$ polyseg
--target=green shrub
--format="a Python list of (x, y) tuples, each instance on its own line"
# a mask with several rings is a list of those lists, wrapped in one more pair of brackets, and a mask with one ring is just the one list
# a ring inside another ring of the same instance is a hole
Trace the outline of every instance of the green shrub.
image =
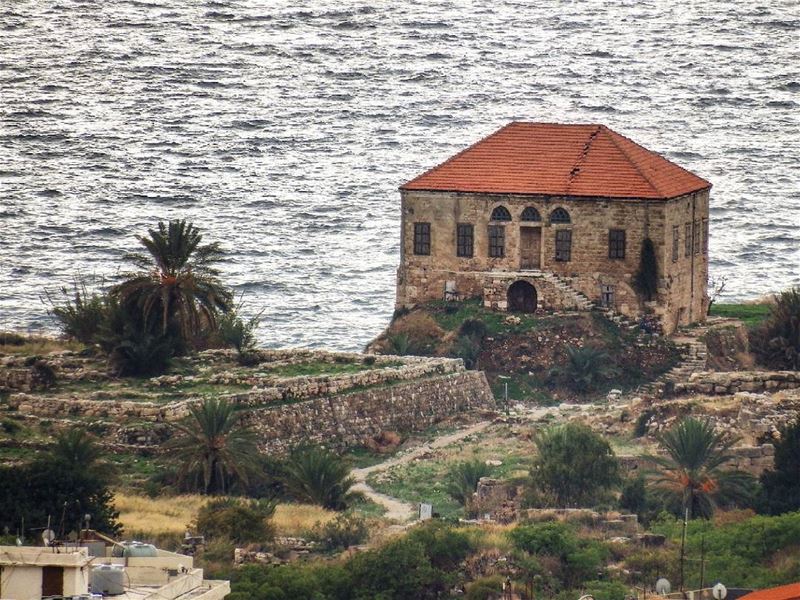
[(770, 307), (769, 314), (763, 323), (751, 331), (751, 348), (758, 357), (761, 363), (771, 368), (799, 370), (800, 366), (800, 287), (794, 287), (775, 296), (775, 302)]
[(359, 516), (347, 513), (343, 513), (325, 524), (317, 523), (309, 534), (309, 539), (320, 544), (324, 550), (331, 551), (347, 549), (351, 546), (362, 544), (367, 540), (369, 533), (365, 520)]
[(121, 341), (114, 347), (109, 356), (109, 367), (114, 374), (121, 377), (136, 376), (151, 376), (158, 375), (166, 371), (170, 365), (174, 350), (173, 340), (168, 337), (152, 335), (145, 333)]
[(420, 543), (435, 569), (454, 570), (469, 554), (474, 548), (470, 539), (465, 533), (455, 530), (447, 524), (436, 521), (430, 521), (412, 530), (407, 537), (409, 541)]
[(560, 507), (589, 507), (605, 499), (609, 491), (619, 483), (619, 465), (616, 457), (608, 442), (586, 426), (574, 423), (568, 423), (563, 425), (553, 426), (538, 433), (534, 438), (538, 453), (533, 462), (531, 470), (531, 479), (534, 494), (539, 496), (535, 503)]
[(622, 487), (619, 503), (620, 507), (637, 515), (641, 519), (648, 509), (649, 505), (644, 476), (639, 476), (634, 478), (630, 478), (625, 481)]
[(563, 523), (555, 522), (521, 525), (513, 529), (509, 534), (511, 541), (517, 549), (539, 556), (552, 556), (563, 558), (577, 550), (578, 546), (576, 537), (572, 529)]
[(223, 499), (212, 500), (201, 508), (197, 516), (195, 526), (198, 533), (211, 540), (220, 539), (227, 539), (237, 544), (258, 543), (264, 543), (270, 541), (274, 538), (274, 528), (270, 522), (275, 510), (275, 502), (263, 500), (258, 501), (227, 498)]
[(490, 576), (480, 578), (467, 585), (465, 600), (492, 600), (500, 598), (502, 593), (504, 578), (499, 575)]
[(781, 431), (780, 439), (775, 442), (774, 468), (766, 471), (760, 477), (761, 488), (758, 502), (759, 512), (770, 514), (780, 514), (800, 510), (800, 417)]
[(88, 290), (85, 280), (75, 279), (71, 290), (63, 286), (60, 290), (60, 301), (46, 292), (45, 296), (50, 305), (50, 312), (56, 319), (65, 335), (85, 344), (92, 344), (97, 342), (98, 335), (107, 315), (107, 300), (105, 295)]
[(482, 341), (486, 336), (488, 332), (488, 327), (481, 319), (475, 318), (469, 318), (464, 320), (459, 328), (459, 337), (468, 337), (478, 342)]
[(453, 348), (452, 353), (454, 357), (462, 359), (466, 368), (471, 369), (475, 367), (482, 348), (480, 342), (469, 336), (460, 336), (456, 341)]
[(259, 325), (262, 314), (261, 312), (246, 321), (239, 316), (239, 306), (220, 316), (218, 323), (218, 334), (224, 344), (236, 350), (239, 363), (246, 366), (258, 363), (258, 358), (256, 353), (257, 343), (255, 332)]
[(652, 410), (645, 410), (638, 416), (635, 425), (633, 434), (635, 438), (640, 438), (647, 434), (648, 431), (647, 424), (654, 414)]
[(13, 420), (9, 419), (3, 419), (0, 423), (0, 427), (6, 434), (14, 435), (21, 431), (22, 427), (20, 424)]

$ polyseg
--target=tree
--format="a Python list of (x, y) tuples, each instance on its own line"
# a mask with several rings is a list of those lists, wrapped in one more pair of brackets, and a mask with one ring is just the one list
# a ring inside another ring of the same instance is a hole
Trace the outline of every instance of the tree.
[(658, 287), (658, 266), (655, 248), (653, 241), (649, 238), (645, 238), (642, 243), (639, 268), (634, 278), (634, 285), (641, 296), (647, 301), (651, 301), (657, 295)]
[(254, 431), (243, 427), (233, 406), (223, 399), (210, 398), (190, 408), (189, 423), (174, 425), (179, 434), (168, 443), (168, 448), (174, 452), (176, 458), (181, 464), (179, 471), (179, 482), (206, 494), (229, 492), (232, 484), (239, 483), (247, 485), (256, 463), (258, 452)]
[(55, 444), (36, 460), (26, 465), (0, 468), (0, 525), (6, 525), (13, 531), (20, 528), (23, 518), (27, 528), (43, 528), (50, 518), (51, 527), (60, 535), (83, 528), (85, 514), (91, 515), (90, 527), (111, 534), (118, 534), (122, 530), (117, 520), (119, 515), (113, 508), (113, 496), (109, 488), (112, 481), (112, 471), (102, 459), (102, 452), (91, 437), (79, 429), (58, 434)]
[(295, 449), (290, 455), (285, 468), (286, 486), (288, 492), (298, 501), (311, 503), (333, 510), (343, 510), (360, 496), (351, 490), (355, 482), (346, 463), (336, 455), (320, 447), (307, 446)]
[(533, 438), (538, 451), (531, 470), (531, 478), (535, 491), (541, 495), (540, 502), (561, 507), (580, 507), (589, 506), (601, 500), (605, 494), (619, 483), (619, 466), (615, 454), (607, 441), (586, 426), (574, 423), (569, 423), (544, 429)]
[(658, 441), (666, 452), (666, 456), (648, 456), (648, 460), (654, 464), (657, 471), (649, 480), (664, 496), (674, 509), (678, 506), (681, 516), (687, 509), (690, 518), (699, 517), (710, 519), (718, 504), (735, 504), (752, 497), (754, 480), (749, 474), (736, 470), (727, 470), (723, 467), (734, 457), (730, 451), (737, 439), (722, 433), (717, 433), (709, 420), (701, 421), (690, 417), (685, 419), (668, 431), (658, 436)]
[(275, 533), (274, 528), (270, 521), (274, 514), (276, 506), (275, 502), (268, 500), (245, 500), (233, 498), (221, 498), (210, 501), (199, 510), (195, 524), (195, 529), (206, 538), (211, 540), (220, 538), (227, 539), (236, 544), (263, 543), (273, 540)]
[(796, 421), (781, 431), (780, 438), (775, 444), (774, 468), (763, 473), (760, 478), (762, 488), (758, 504), (760, 512), (776, 515), (794, 511), (800, 510), (800, 417)]
[(202, 244), (202, 236), (194, 225), (183, 220), (173, 220), (168, 223), (159, 222), (157, 228), (149, 230), (149, 235), (137, 238), (147, 253), (132, 253), (125, 257), (139, 270), (128, 275), (125, 281), (112, 288), (111, 295), (117, 297), (127, 307), (140, 310), (146, 325), (155, 322), (162, 335), (166, 335), (173, 328), (183, 341), (191, 341), (205, 329), (213, 329), (216, 325), (218, 313), (228, 311), (232, 302), (232, 294), (218, 279), (219, 272), (213, 265), (221, 259), (223, 253), (218, 243)]

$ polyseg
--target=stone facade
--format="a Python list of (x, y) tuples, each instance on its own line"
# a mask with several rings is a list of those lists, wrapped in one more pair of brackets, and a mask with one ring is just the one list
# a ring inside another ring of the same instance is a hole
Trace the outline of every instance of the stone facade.
[(792, 371), (735, 371), (731, 372), (701, 372), (692, 374), (688, 382), (675, 384), (674, 394), (688, 394), (731, 395), (741, 392), (770, 392), (800, 388), (800, 372)]
[[(705, 189), (669, 200), (623, 199), (407, 190), (402, 190), (401, 260), (397, 278), (397, 307), (410, 307), (417, 303), (444, 299), (446, 288), (459, 298), (482, 298), (494, 308), (504, 310), (505, 295), (510, 285), (521, 279), (533, 283), (538, 297), (538, 308), (560, 310), (575, 308), (583, 296), (598, 305), (605, 305), (628, 317), (637, 318), (648, 309), (660, 317), (664, 330), (671, 333), (678, 326), (704, 320), (707, 306), (709, 190)], [(642, 242), (649, 236), (656, 248), (659, 276), (657, 301), (645, 306), (633, 288), (633, 279), (638, 269)], [(457, 227), (460, 223), (473, 226), (473, 252), (471, 257), (457, 257)], [(415, 223), (430, 223), (430, 254), (415, 254)], [(504, 257), (489, 257), (489, 226), (502, 226), (504, 233)], [(556, 235), (559, 230), (571, 231), (571, 253), (569, 261), (556, 261)], [(625, 230), (625, 258), (609, 258), (609, 231)], [(557, 207), (569, 212), (570, 223), (551, 223), (549, 217)], [(510, 221), (490, 221), (493, 210), (504, 206), (512, 216)], [(522, 212), (533, 207), (540, 216), (540, 221), (522, 221)]]

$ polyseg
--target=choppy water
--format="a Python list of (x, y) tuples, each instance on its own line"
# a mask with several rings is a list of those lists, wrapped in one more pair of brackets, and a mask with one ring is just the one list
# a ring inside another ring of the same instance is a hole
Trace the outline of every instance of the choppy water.
[(249, 309), (266, 309), (260, 338), (267, 345), (318, 345), (357, 349), (381, 329), (392, 311), (399, 234), (398, 185), (512, 119), (602, 122), (713, 181), (712, 273), (730, 275), (729, 298), (747, 298), (800, 281), (800, 4), (795, 0), (762, 2), (692, 1), (566, 2), (561, 0), (474, 2), (297, 2), (205, 1), (4, 1), (0, 1), (0, 328), (48, 329), (39, 295), (43, 287), (56, 287), (76, 273), (114, 275), (121, 255), (135, 245), (134, 236), (159, 219), (181, 217), (193, 220), (229, 249), (224, 276), (245, 294)]

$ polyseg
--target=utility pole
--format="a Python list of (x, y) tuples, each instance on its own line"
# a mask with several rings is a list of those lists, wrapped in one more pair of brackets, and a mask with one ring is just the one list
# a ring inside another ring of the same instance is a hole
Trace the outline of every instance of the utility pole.
[(680, 553), (680, 578), (679, 587), (680, 591), (684, 591), (684, 573), (685, 553), (686, 533), (687, 535), (688, 517), (689, 509), (687, 505), (685, 509), (681, 542)]
[(701, 538), (701, 553), (700, 564), (701, 562), (700, 571), (700, 588), (701, 590), (705, 588), (705, 534)]

